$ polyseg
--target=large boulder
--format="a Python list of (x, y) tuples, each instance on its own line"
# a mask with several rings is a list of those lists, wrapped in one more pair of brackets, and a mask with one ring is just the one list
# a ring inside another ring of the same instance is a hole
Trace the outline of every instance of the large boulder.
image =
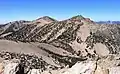
[(86, 61), (88, 62), (83, 62), (77, 63), (65, 72), (59, 74), (93, 74), (96, 67), (96, 61)]
[(18, 60), (10, 60), (12, 61), (8, 61), (8, 62), (4, 64), (4, 70), (3, 74), (24, 74), (24, 68), (23, 68)]
[(7, 65), (6, 65), (4, 70), (4, 74), (17, 74), (17, 73), (19, 70), (19, 64), (17, 63), (11, 63)]

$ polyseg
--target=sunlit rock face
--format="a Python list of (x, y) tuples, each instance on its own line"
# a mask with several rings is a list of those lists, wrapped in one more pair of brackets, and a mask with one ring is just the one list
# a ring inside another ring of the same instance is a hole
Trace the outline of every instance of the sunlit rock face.
[[(116, 56), (111, 56), (111, 55), (103, 59), (101, 59), (97, 61), (91, 61), (89, 60), (81, 62), (78, 62), (70, 68), (66, 68), (59, 70), (55, 71), (57, 70), (51, 70), (42, 72), (42, 74), (57, 74), (55, 73), (60, 74), (119, 74), (120, 72), (119, 73), (120, 69), (120, 66), (117, 65), (118, 61), (119, 60), (114, 57)], [(120, 60), (119, 61), (120, 63)]]

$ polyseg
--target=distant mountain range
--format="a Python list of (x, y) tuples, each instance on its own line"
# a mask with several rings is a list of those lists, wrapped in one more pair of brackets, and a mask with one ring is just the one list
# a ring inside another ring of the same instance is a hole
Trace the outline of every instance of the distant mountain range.
[(120, 24), (120, 21), (99, 21), (95, 23), (102, 24)]

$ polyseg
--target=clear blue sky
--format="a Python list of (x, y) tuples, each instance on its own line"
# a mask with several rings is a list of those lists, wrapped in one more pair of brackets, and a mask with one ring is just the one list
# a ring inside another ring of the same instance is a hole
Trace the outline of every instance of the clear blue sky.
[(86, 17), (92, 18), (91, 19), (96, 21), (103, 20), (119, 20), (120, 22), (120, 0), (0, 0), (0, 23), (2, 23), (17, 20), (33, 20), (38, 18), (42, 16), (50, 16), (56, 19), (60, 20), (68, 18), (76, 15), (80, 15), (80, 14)]

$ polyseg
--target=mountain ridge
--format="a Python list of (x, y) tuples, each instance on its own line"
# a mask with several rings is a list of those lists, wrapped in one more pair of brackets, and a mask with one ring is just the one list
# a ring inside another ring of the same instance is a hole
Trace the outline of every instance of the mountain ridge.
[[(53, 45), (53, 46), (62, 48), (69, 52), (74, 53), (82, 52), (81, 50), (80, 52), (76, 46), (76, 45), (80, 45), (78, 46), (80, 49), (82, 44), (84, 49), (85, 50), (85, 48), (89, 46), (90, 45), (89, 49), (93, 49), (93, 45), (95, 45), (92, 41), (92, 45), (88, 40), (90, 39), (91, 41), (91, 38), (88, 38), (92, 36), (95, 37), (93, 36), (94, 34), (96, 38), (97, 36), (97, 34), (103, 35), (99, 37), (105, 36), (104, 35), (100, 33), (105, 29), (105, 30), (111, 30), (111, 26), (113, 25), (107, 26), (106, 25), (102, 26), (104, 25), (98, 25), (94, 22), (91, 20), (80, 15), (76, 15), (78, 16), (75, 16), (69, 19), (61, 21), (57, 21), (55, 20), (47, 24), (45, 23), (42, 24), (42, 26), (35, 23), (35, 24), (33, 23), (24, 25), (23, 28), (19, 29), (19, 30), (7, 35), (1, 35), (1, 39), (5, 39), (9, 40), (25, 42), (38, 42), (47, 43)], [(40, 21), (42, 19), (47, 21), (52, 18), (49, 18), (51, 17), (46, 16), (44, 17), (39, 18)], [(120, 27), (114, 26), (112, 26), (116, 28), (116, 29)], [(96, 54), (93, 52), (92, 50), (92, 54)], [(98, 40), (97, 42), (99, 43), (100, 41)], [(83, 51), (84, 52), (87, 54), (86, 51)], [(113, 39), (112, 42), (114, 42)], [(104, 28), (101, 27), (106, 27)], [(106, 39), (106, 34), (105, 37)], [(104, 43), (103, 46), (104, 48)], [(107, 28), (108, 26), (108, 29)], [(96, 42), (96, 39), (95, 40)]]
[[(52, 20), (51, 19), (51, 18), (47, 16), (39, 18), (36, 20), (26, 22), (15, 22), (8, 24), (7, 23), (8, 27), (4, 30), (4, 26), (0, 28), (2, 30), (0, 33), (0, 51), (7, 51), (10, 52), (8, 56), (12, 56), (11, 54), (15, 53), (14, 56), (15, 54), (20, 52), (22, 53), (31, 55), (32, 54), (36, 54), (36, 56), (41, 57), (43, 58), (39, 62), (43, 62), (51, 67), (56, 67), (52, 69), (65, 68), (66, 66), (71, 67), (76, 63), (79, 61), (93, 60), (96, 61), (100, 60), (111, 55), (116, 55), (120, 53), (120, 25), (114, 25), (98, 24), (88, 18), (86, 18), (80, 15), (78, 15), (73, 17), (62, 21)], [(36, 69), (37, 67), (36, 68), (37, 65), (31, 65), (31, 62), (30, 65), (27, 67), (32, 67), (32, 69)], [(24, 63), (26, 67), (29, 62), (28, 61), (24, 61), (22, 60)], [(46, 65), (42, 67), (45, 69), (49, 69), (51, 68), (46, 67)], [(38, 61), (36, 60), (35, 59), (35, 64), (38, 63), (38, 65), (39, 65)], [(18, 28), (19, 29), (14, 29), (15, 27), (16, 25)], [(30, 56), (34, 59), (36, 57)], [(20, 56), (20, 60), (21, 58), (21, 54), (19, 54)], [(5, 59), (7, 58), (3, 57), (1, 57)], [(5, 52), (5, 53), (6, 54), (8, 52)], [(7, 57), (10, 59), (12, 58)], [(29, 57), (28, 55), (28, 57), (27, 60)], [(22, 28), (21, 26), (22, 24)]]

